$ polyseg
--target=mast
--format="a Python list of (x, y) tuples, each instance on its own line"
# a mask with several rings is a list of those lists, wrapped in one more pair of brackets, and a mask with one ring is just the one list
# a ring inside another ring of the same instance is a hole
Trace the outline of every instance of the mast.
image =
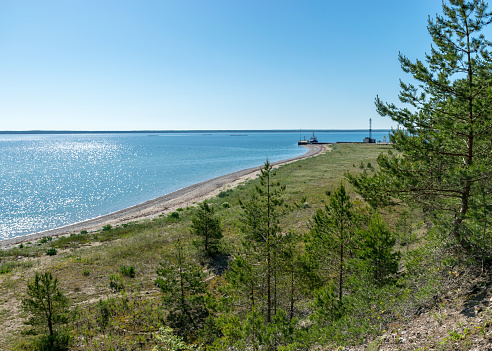
[(372, 139), (372, 118), (370, 118), (369, 123), (369, 139)]

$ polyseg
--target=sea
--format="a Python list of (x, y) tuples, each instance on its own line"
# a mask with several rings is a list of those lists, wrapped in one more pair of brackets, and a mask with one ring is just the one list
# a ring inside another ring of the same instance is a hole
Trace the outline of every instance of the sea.
[[(298, 139), (311, 138), (313, 131), (216, 131), (150, 132), (125, 132), (103, 133), (99, 132), (75, 133), (12, 133), (0, 134), (0, 240), (36, 233), (93, 218), (126, 208), (169, 193), (193, 184), (243, 169), (262, 165), (267, 158), (271, 163), (305, 154), (306, 149), (297, 145)], [(320, 142), (342, 142), (360, 141), (367, 136), (368, 131), (316, 131), (316, 136)], [(388, 131), (373, 131), (372, 135), (377, 141), (388, 138)]]

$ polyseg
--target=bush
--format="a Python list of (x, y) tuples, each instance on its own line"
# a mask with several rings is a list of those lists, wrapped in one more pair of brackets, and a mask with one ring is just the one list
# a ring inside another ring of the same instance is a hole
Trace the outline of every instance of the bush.
[(114, 291), (119, 291), (124, 290), (124, 285), (122, 281), (120, 276), (113, 274), (112, 273), (109, 277), (109, 287)]
[(177, 212), (171, 212), (168, 216), (168, 218), (175, 219), (179, 219), (180, 217), (179, 213)]
[(121, 266), (120, 269), (121, 274), (125, 275), (123, 276), (131, 277), (131, 278), (135, 277), (135, 271), (133, 266)]
[(98, 312), (97, 323), (101, 330), (103, 330), (109, 325), (111, 313), (111, 307), (109, 303), (109, 301), (99, 300), (97, 305), (98, 309)]
[(90, 271), (88, 269), (84, 269), (86, 270), (83, 270), (82, 275), (86, 277), (90, 275)]
[(110, 224), (105, 225), (102, 229), (104, 231), (108, 231), (112, 229), (112, 225)]
[(222, 205), (223, 208), (230, 208), (230, 204), (228, 202), (224, 202)]
[(69, 350), (70, 336), (67, 334), (56, 331), (54, 335), (44, 335), (39, 338), (34, 344), (36, 350), (42, 351), (46, 350), (57, 351), (62, 351)]
[(57, 250), (54, 248), (49, 248), (46, 252), (47, 255), (49, 256), (53, 256), (57, 254)]
[(232, 189), (228, 189), (224, 191), (221, 191), (218, 195), (219, 198), (223, 198), (229, 196), (232, 191)]
[(87, 230), (83, 230), (79, 232), (81, 233), (79, 234), (83, 235), (88, 234), (88, 231)]

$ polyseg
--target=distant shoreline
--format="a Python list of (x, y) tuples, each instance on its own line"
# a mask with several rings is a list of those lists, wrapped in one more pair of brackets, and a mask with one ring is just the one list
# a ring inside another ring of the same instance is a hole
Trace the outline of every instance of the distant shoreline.
[[(31, 135), (42, 134), (117, 134), (129, 134), (133, 133), (138, 134), (144, 134), (146, 133), (151, 134), (190, 133), (285, 133), (312, 132), (313, 129), (289, 129), (285, 130), (146, 130), (124, 131), (81, 131), (59, 130), (38, 130), (16, 131), (0, 131), (0, 134), (8, 135), (19, 134)], [(353, 132), (355, 133), (366, 132), (368, 129), (342, 129), (338, 130), (332, 129), (331, 130), (325, 129), (315, 129), (314, 131), (321, 133), (337, 133), (344, 132), (349, 133)], [(373, 129), (372, 132), (390, 132), (392, 129)]]
[[(153, 218), (163, 213), (174, 211), (180, 207), (184, 208), (218, 195), (219, 192), (226, 187), (234, 187), (247, 180), (252, 179), (258, 174), (261, 166), (258, 166), (231, 173), (204, 181), (139, 204), (105, 215), (68, 225), (36, 233), (0, 240), (0, 248), (7, 248), (25, 242), (37, 240), (43, 237), (55, 237), (78, 233), (83, 230), (90, 232), (102, 229), (103, 226), (108, 225), (116, 226), (127, 222), (136, 221)], [(271, 163), (274, 167), (317, 155), (328, 149), (328, 145), (305, 145), (308, 151), (302, 155), (292, 158)]]

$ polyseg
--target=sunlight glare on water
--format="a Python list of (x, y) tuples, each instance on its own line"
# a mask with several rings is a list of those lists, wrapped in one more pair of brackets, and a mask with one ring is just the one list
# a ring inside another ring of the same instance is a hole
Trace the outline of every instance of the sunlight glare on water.
[[(0, 135), (0, 240), (55, 228), (106, 214), (161, 196), (189, 185), (245, 168), (261, 166), (267, 158), (272, 162), (304, 154), (307, 149), (297, 146), (298, 132), (250, 132), (239, 135), (227, 132), (195, 133), (181, 133), (159, 133), (150, 135), (143, 133), (109, 134), (24, 134)], [(362, 139), (366, 134), (344, 136), (319, 133), (320, 142), (331, 138)]]

